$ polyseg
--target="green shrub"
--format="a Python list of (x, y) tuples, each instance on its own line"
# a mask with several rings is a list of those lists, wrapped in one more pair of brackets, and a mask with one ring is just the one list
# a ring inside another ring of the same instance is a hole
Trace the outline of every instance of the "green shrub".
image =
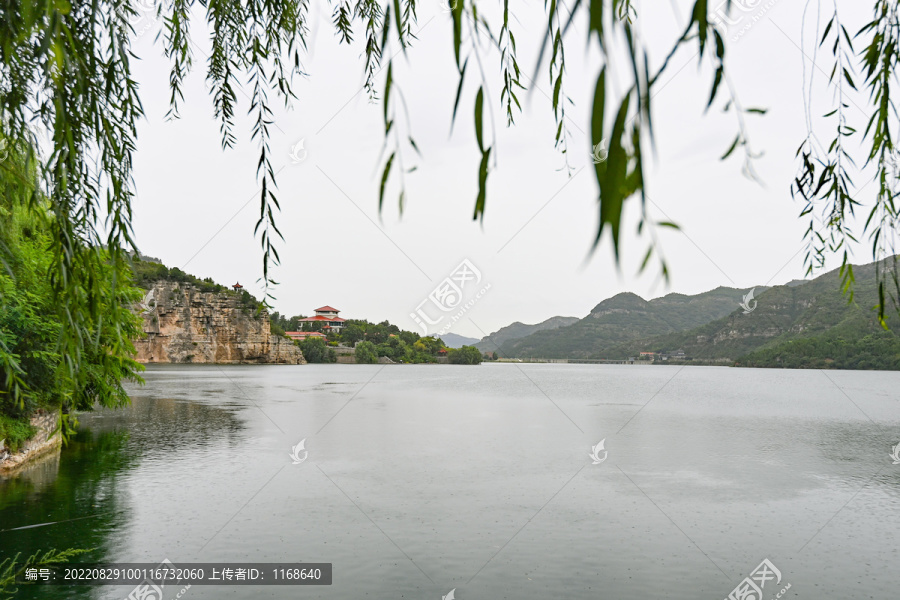
[(334, 350), (326, 346), (325, 341), (320, 338), (312, 337), (305, 340), (300, 341), (299, 345), (303, 353), (304, 357), (308, 363), (333, 363), (338, 359)]
[(182, 271), (176, 267), (170, 269), (160, 263), (148, 260), (143, 260), (138, 257), (132, 257), (131, 268), (134, 284), (143, 289), (150, 289), (155, 282), (163, 280), (193, 285), (197, 287), (200, 292), (209, 293), (219, 293), (228, 291), (228, 287), (216, 283), (209, 277), (202, 279)]
[(378, 362), (378, 354), (377, 356), (375, 345), (367, 341), (362, 341), (357, 343), (355, 350), (355, 355), (356, 363), (361, 364), (374, 364)]
[(37, 432), (36, 428), (31, 425), (29, 420), (16, 419), (0, 413), (0, 442), (5, 441), (5, 445), (11, 452), (15, 452), (19, 450), (23, 443), (31, 437)]
[(448, 358), (450, 363), (455, 364), (462, 364), (471, 365), (480, 364), (483, 358), (481, 352), (476, 348), (472, 346), (462, 346), (460, 349), (448, 349)]

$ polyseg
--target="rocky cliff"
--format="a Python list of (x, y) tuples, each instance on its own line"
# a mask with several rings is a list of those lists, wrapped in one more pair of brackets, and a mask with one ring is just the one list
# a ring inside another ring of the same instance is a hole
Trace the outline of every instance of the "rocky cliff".
[(264, 311), (257, 312), (256, 304), (236, 292), (201, 292), (197, 286), (189, 283), (162, 280), (153, 283), (136, 310), (142, 315), (145, 337), (135, 341), (138, 361), (145, 363), (215, 363), (232, 364), (255, 363), (280, 364), (306, 364), (302, 352), (291, 340), (271, 334), (268, 314)]

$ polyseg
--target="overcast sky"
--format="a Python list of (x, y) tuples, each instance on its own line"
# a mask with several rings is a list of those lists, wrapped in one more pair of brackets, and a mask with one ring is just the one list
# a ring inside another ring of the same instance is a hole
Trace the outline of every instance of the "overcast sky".
[[(655, 263), (642, 276), (636, 272), (650, 239), (636, 235), (639, 199), (629, 200), (624, 216), (621, 263), (617, 268), (608, 237), (594, 254), (589, 253), (598, 222), (597, 188), (591, 165), (590, 112), (594, 83), (601, 64), (597, 47), (585, 45), (586, 23), (582, 17), (572, 31), (567, 59), (571, 174), (553, 144), (554, 126), (545, 61), (534, 83), (530, 83), (545, 17), (543, 0), (515, 2), (515, 32), (530, 94), (521, 93), (524, 111), (509, 130), (499, 103), (499, 55), (485, 46), (483, 55), (497, 139), (484, 224), (472, 221), (479, 159), (471, 118), (477, 84), (472, 64), (454, 132), (449, 129), (457, 78), (453, 56), (451, 19), (437, 0), (420, 2), (415, 47), (396, 61), (394, 77), (408, 105), (412, 132), (423, 155), (406, 179), (407, 199), (402, 218), (398, 211), (396, 178), (389, 187), (383, 212), (378, 214), (379, 156), (383, 139), (382, 106), (370, 103), (363, 89), (362, 34), (352, 46), (339, 45), (330, 22), (330, 5), (312, 0), (309, 53), (302, 59), (310, 77), (297, 83), (294, 109), (285, 111), (277, 100), (272, 146), (281, 202), (281, 265), (276, 271), (275, 309), (287, 314), (307, 314), (324, 303), (339, 308), (343, 317), (389, 320), (407, 330), (418, 328), (409, 314), (466, 258), (480, 273), (477, 291), (490, 286), (450, 331), (478, 338), (514, 321), (534, 323), (556, 315), (583, 317), (600, 301), (627, 290), (649, 299), (671, 292), (694, 294), (725, 285), (739, 288), (782, 283), (804, 276), (801, 208), (788, 191), (797, 166), (794, 155), (805, 134), (802, 88), (801, 24), (805, 2), (798, 0), (742, 0), (753, 9), (733, 13), (741, 22), (728, 28), (728, 64), (735, 89), (744, 105), (768, 108), (768, 115), (748, 118), (752, 145), (766, 154), (755, 163), (764, 187), (741, 176), (741, 158), (718, 161), (736, 134), (735, 114), (722, 112), (723, 101), (704, 115), (712, 75), (709, 61), (698, 64), (695, 44), (680, 51), (655, 89), (656, 156), (647, 172), (651, 217), (680, 224), (683, 231), (660, 230), (659, 237), (672, 274), (669, 287), (661, 283)], [(135, 69), (148, 119), (140, 125), (136, 169), (135, 231), (141, 251), (196, 275), (229, 284), (239, 281), (258, 296), (262, 253), (251, 232), (258, 214), (257, 147), (245, 118), (238, 119), (238, 148), (223, 152), (204, 76), (208, 44), (205, 26), (199, 19), (194, 30), (195, 71), (187, 82), (180, 120), (168, 122), (168, 65), (151, 23), (135, 45), (141, 59)], [(643, 1), (636, 25), (657, 66), (686, 22), (689, 2)], [(831, 64), (828, 50), (820, 54), (813, 92), (813, 115), (830, 111), (831, 93), (823, 84)], [(842, 16), (854, 32), (867, 16), (865, 3), (845, 1)], [(619, 55), (613, 91), (623, 92), (630, 78)], [(807, 15), (807, 53), (811, 55), (815, 14)], [(871, 261), (867, 244), (857, 249), (855, 263)], [(852, 123), (864, 129), (863, 111), (854, 108)], [(303, 149), (293, 161), (290, 150), (303, 139)], [(249, 106), (247, 97), (239, 93), (243, 115)]]

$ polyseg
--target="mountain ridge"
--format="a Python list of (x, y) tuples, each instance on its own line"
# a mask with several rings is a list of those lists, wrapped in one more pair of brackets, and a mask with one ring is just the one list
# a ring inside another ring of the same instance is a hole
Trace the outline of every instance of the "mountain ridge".
[(447, 347), (459, 349), (463, 346), (471, 346), (476, 344), (479, 340), (475, 338), (472, 338), (449, 332), (448, 333), (437, 335), (445, 343)]
[[(895, 332), (900, 330), (900, 320), (896, 311), (885, 313), (887, 331), (882, 326), (873, 307), (878, 303), (879, 294), (876, 276), (876, 263), (854, 266), (855, 283), (853, 302), (841, 292), (841, 275), (839, 270), (829, 271), (799, 286), (795, 280), (780, 286), (775, 286), (756, 295), (756, 303), (749, 312), (739, 309), (726, 316), (685, 332), (652, 337), (611, 350), (610, 357), (627, 357), (642, 351), (683, 350), (685, 355), (696, 359), (732, 361), (753, 366), (828, 366), (840, 361), (846, 368), (883, 368), (890, 365), (900, 369), (900, 341)], [(842, 357), (839, 361), (826, 355), (817, 356), (816, 345), (835, 351)], [(861, 356), (868, 353), (867, 347), (878, 347), (883, 356)], [(845, 351), (856, 346), (856, 359), (853, 351)]]
[[(721, 287), (696, 295), (673, 293), (648, 301), (631, 292), (624, 292), (599, 302), (587, 316), (569, 325), (505, 341), (498, 354), (506, 358), (622, 360), (653, 352), (662, 360), (691, 360), (764, 367), (900, 368), (900, 320), (896, 311), (886, 314), (886, 331), (872, 308), (880, 302), (876, 271), (883, 268), (889, 275), (896, 266), (895, 257), (881, 262), (853, 266), (855, 279), (853, 301), (842, 293), (840, 268), (807, 280), (793, 280), (778, 286), (757, 286), (745, 289)], [(751, 290), (754, 298), (746, 297)]]
[(499, 354), (504, 357), (562, 359), (587, 359), (607, 348), (613, 348), (630, 341), (659, 334), (687, 330), (730, 313), (749, 289), (720, 287), (692, 296), (674, 292), (648, 301), (631, 292), (619, 293), (598, 303), (587, 316), (569, 325), (546, 331), (539, 331), (527, 336), (507, 341), (502, 345)]
[(474, 345), (483, 352), (495, 352), (507, 341), (518, 339), (539, 331), (554, 329), (568, 325), (578, 321), (577, 317), (555, 316), (535, 324), (526, 324), (519, 321), (516, 321), (482, 338), (483, 339)]

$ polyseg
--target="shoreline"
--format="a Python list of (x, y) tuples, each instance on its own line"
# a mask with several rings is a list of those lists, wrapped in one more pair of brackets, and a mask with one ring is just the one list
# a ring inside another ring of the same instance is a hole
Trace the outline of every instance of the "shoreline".
[(5, 449), (0, 452), (0, 456), (5, 455), (0, 461), (0, 477), (6, 478), (16, 476), (36, 459), (62, 446), (62, 439), (58, 429), (59, 415), (55, 413), (49, 413), (41, 409), (31, 417), (31, 424), (38, 429), (37, 433), (26, 441), (21, 449), (13, 453)]

